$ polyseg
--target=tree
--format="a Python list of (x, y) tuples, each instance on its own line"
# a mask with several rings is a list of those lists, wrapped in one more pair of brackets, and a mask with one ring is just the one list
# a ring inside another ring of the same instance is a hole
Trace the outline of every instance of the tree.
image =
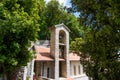
[[(120, 14), (119, 16), (120, 9), (119, 11), (120, 5), (119, 6), (120, 2), (119, 0), (103, 0), (105, 1), (99, 0), (71, 0), (73, 7), (74, 11), (76, 11), (80, 12), (80, 22), (84, 27), (84, 34), (82, 40), (85, 42), (80, 44), (76, 43), (81, 41), (78, 39), (77, 38), (75, 42), (72, 42), (72, 47), (71, 49), (75, 51), (75, 50), (79, 51), (78, 53), (77, 51), (78, 55), (81, 50), (82, 53), (81, 56), (82, 57), (81, 62), (83, 63), (85, 71), (86, 71), (87, 75), (93, 78), (93, 80), (118, 80), (120, 72), (120, 64), (118, 61), (119, 55), (117, 54), (120, 47), (120, 26)], [(76, 47), (78, 46), (83, 46), (81, 47)]]
[(44, 9), (42, 11), (43, 14), (42, 15), (43, 19), (42, 20), (44, 19), (43, 25), (40, 26), (41, 30), (39, 33), (40, 39), (50, 39), (50, 36), (49, 27), (55, 26), (53, 25), (64, 23), (71, 31), (70, 36), (70, 40), (72, 40), (76, 37), (82, 36), (81, 35), (76, 33), (81, 33), (82, 35), (81, 31), (81, 27), (79, 27), (79, 23), (76, 17), (72, 14), (67, 12), (67, 8), (64, 6), (60, 5), (58, 1), (56, 0), (52, 0), (46, 4), (46, 8), (45, 6)]
[(38, 22), (39, 18), (40, 18), (38, 14), (40, 10), (40, 4), (38, 0), (27, 0), (29, 1), (23, 0), (4, 0), (0, 2), (0, 64), (3, 70), (4, 75), (9, 76), (9, 80), (11, 80), (9, 74), (17, 68), (20, 68), (21, 66), (25, 66), (29, 61), (32, 57), (32, 53), (27, 49), (30, 47), (31, 41), (35, 41), (36, 40), (38, 35), (39, 27), (40, 24)]

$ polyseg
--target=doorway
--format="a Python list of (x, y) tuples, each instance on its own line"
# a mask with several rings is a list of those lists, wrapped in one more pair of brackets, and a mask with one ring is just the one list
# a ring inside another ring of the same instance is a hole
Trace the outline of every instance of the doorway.
[(59, 65), (59, 77), (63, 77), (62, 72), (62, 62), (60, 60)]
[(47, 68), (47, 78), (49, 78), (49, 68)]

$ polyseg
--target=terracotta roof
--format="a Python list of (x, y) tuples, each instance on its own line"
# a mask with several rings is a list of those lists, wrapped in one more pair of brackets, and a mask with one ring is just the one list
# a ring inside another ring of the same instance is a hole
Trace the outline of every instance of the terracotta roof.
[(38, 46), (40, 47), (37, 46), (35, 47), (36, 51), (36, 56), (35, 60), (46, 61), (54, 61), (54, 60), (50, 55), (50, 48), (42, 47)]
[(78, 55), (74, 53), (70, 53), (69, 56), (69, 60), (72, 61), (79, 61), (80, 60), (80, 56), (78, 56)]
[[(45, 47), (41, 46), (35, 46), (36, 52), (36, 56), (35, 60), (44, 61), (53, 61), (55, 60), (51, 57), (50, 52), (50, 48)], [(79, 61), (80, 59), (80, 57), (75, 54), (71, 53), (69, 55), (69, 60), (72, 61)], [(62, 58), (58, 59), (61, 61), (65, 61), (66, 60)]]

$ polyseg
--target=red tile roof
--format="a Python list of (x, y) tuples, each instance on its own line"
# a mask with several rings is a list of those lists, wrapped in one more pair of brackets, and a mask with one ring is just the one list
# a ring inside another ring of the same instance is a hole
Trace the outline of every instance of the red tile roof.
[(69, 60), (72, 61), (80, 61), (80, 56), (78, 56), (78, 55), (74, 53), (70, 53), (69, 56)]
[(36, 51), (36, 56), (35, 60), (46, 61), (54, 61), (54, 60), (50, 55), (50, 48), (42, 47), (38, 46), (40, 47), (37, 46), (35, 47)]
[[(35, 60), (44, 61), (53, 61), (55, 60), (51, 57), (50, 52), (50, 48), (45, 47), (41, 46), (35, 46), (36, 52), (36, 56)], [(70, 53), (69, 56), (69, 60), (72, 61), (79, 61), (80, 60), (80, 56), (76, 55), (77, 54)], [(66, 61), (62, 58), (58, 59), (61, 61)]]

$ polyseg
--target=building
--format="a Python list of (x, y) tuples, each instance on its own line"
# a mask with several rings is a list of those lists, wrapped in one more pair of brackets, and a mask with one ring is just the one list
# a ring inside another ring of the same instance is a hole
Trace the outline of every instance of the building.
[(35, 45), (36, 55), (35, 59), (34, 60), (34, 72), (37, 77), (41, 76), (40, 77), (40, 79), (43, 80), (88, 80), (88, 78), (83, 71), (83, 67), (80, 63), (80, 57), (75, 54), (69, 52), (69, 34), (70, 30), (63, 24), (58, 24), (60, 25), (56, 25), (50, 29), (51, 31), (51, 38), (50, 42), (48, 41), (40, 41)]
[[(37, 80), (88, 80), (88, 78), (85, 74), (83, 70), (83, 66), (80, 63), (80, 56), (78, 56), (75, 54), (69, 52), (69, 34), (70, 30), (63, 24), (58, 24), (60, 25), (56, 25), (50, 29), (51, 31), (51, 39), (50, 41), (46, 40), (42, 40), (38, 41), (35, 45), (33, 43), (31, 48), (29, 48), (29, 51), (31, 51), (35, 50), (36, 52), (35, 56), (33, 56), (33, 58), (29, 63), (28, 61), (27, 66), (23, 67), (19, 70), (18, 70), (16, 75), (13, 76), (15, 76), (14, 80), (33, 80), (34, 76), (36, 76)], [(2, 76), (1, 78), (2, 73), (2, 69), (0, 65), (0, 80), (3, 80)]]

